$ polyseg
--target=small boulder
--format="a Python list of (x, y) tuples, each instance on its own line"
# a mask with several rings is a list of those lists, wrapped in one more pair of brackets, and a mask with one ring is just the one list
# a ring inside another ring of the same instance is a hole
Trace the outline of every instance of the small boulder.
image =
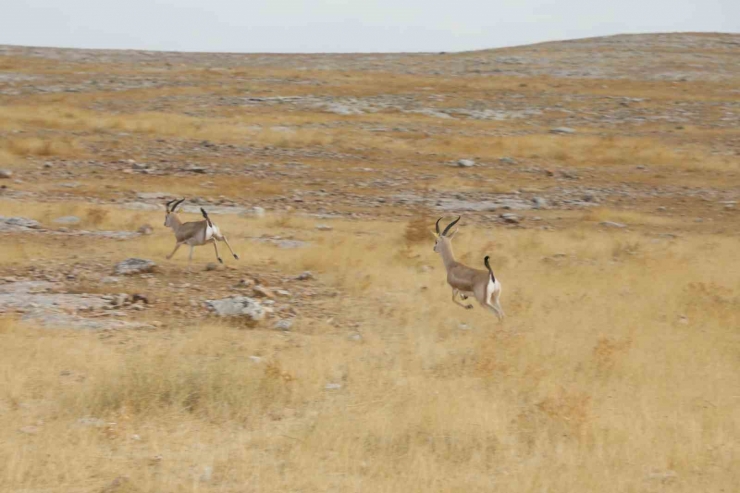
[(547, 201), (545, 198), (541, 197), (534, 197), (532, 200), (536, 209), (541, 209), (546, 207), (547, 205)]
[(75, 216), (63, 216), (61, 217), (55, 218), (53, 222), (59, 224), (68, 224), (66, 225), (78, 224), (81, 220), (79, 217)]
[(275, 299), (275, 294), (269, 288), (259, 285), (253, 287), (253, 292), (256, 297)]
[(313, 280), (314, 278), (313, 274), (309, 271), (305, 271), (298, 276), (297, 275), (296, 280), (302, 281), (309, 280)]
[(153, 228), (150, 224), (145, 224), (138, 228), (137, 232), (142, 235), (151, 235), (153, 232)]
[(114, 272), (117, 275), (130, 275), (155, 272), (156, 264), (149, 260), (137, 258), (130, 258), (116, 264)]
[(518, 215), (510, 213), (505, 213), (500, 215), (500, 216), (506, 223), (513, 224), (519, 224), (520, 222), (520, 218)]
[(284, 319), (276, 322), (274, 327), (278, 330), (285, 331), (289, 331), (291, 328), (293, 324), (292, 320), (288, 319)]
[(267, 313), (273, 311), (269, 308), (265, 307), (258, 301), (252, 298), (241, 296), (234, 297), (217, 300), (212, 300), (206, 301), (206, 307), (220, 317), (245, 317), (252, 321), (258, 321), (263, 319)]
[(625, 228), (626, 226), (627, 225), (621, 223), (610, 221), (601, 221), (603, 222), (599, 223), (600, 225), (608, 227), (617, 228)]
[(550, 133), (557, 134), (575, 134), (577, 130), (567, 127), (557, 127), (559, 128), (554, 128), (550, 130)]
[(8, 179), (12, 178), (13, 174), (13, 172), (9, 170), (3, 169), (1, 170), (0, 171), (0, 179)]
[(457, 161), (457, 166), (460, 167), (466, 168), (475, 166), (475, 161), (467, 159), (461, 159)]

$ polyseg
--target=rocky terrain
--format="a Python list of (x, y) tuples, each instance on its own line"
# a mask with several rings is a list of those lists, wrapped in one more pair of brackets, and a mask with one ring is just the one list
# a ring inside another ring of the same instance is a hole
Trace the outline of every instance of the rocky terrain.
[[(61, 372), (36, 385), (24, 376), (0, 395), (0, 419), (23, 420), (18, 441), (60, 436), (59, 451), (77, 440), (66, 433), (101, 433), (103, 445), (84, 435), (98, 472), (65, 478), (62, 485), (90, 484), (93, 491), (182, 491), (185, 484), (213, 491), (237, 491), (255, 477), (234, 472), (231, 457), (266, 466), (261, 475), (271, 491), (344, 491), (366, 485), (389, 491), (456, 489), (487, 491), (502, 484), (514, 491), (580, 491), (576, 485), (604, 491), (604, 484), (574, 473), (570, 483), (527, 483), (549, 456), (580, 464), (628, 448), (642, 450), (644, 460), (618, 456), (610, 473), (641, 491), (718, 491), (738, 477), (729, 466), (737, 455), (737, 424), (727, 420), (728, 389), (737, 336), (726, 331), (737, 319), (737, 277), (728, 261), (740, 229), (740, 34), (675, 34), (614, 36), (463, 53), (313, 55), (179, 53), (0, 46), (0, 337), (8, 339), (8, 366), (29, 364), (24, 355), (61, 355), (40, 345), (93, 348), (99, 358), (74, 357), (48, 366)], [(438, 217), (464, 216), (457, 246), (461, 260), (482, 268), (478, 252), (488, 252), (506, 287), (503, 302), (510, 319), (501, 326), (453, 307), (429, 233)], [(165, 201), (184, 197), (183, 220), (198, 220), (204, 206), (242, 258), (218, 264), (210, 245), (198, 247), (191, 263), (184, 247), (169, 261), (175, 238), (163, 224)], [(45, 472), (32, 473), (36, 458), (0, 478), (0, 486), (54, 488)], [(215, 373), (237, 387), (257, 378), (241, 401), (219, 387), (188, 388)], [(340, 465), (313, 482), (299, 471), (319, 455), (324, 463), (359, 464), (350, 474)], [(74, 404), (32, 390), (59, 377), (63, 389), (84, 389)], [(161, 390), (174, 381), (187, 390), (181, 403), (154, 409), (142, 403), (180, 390)], [(701, 451), (691, 455), (663, 435), (644, 435), (677, 416), (671, 436)], [(229, 443), (229, 457), (206, 466), (193, 450), (220, 451), (213, 443)], [(178, 442), (202, 427), (212, 433), (207, 445)], [(97, 361), (118, 362), (92, 391)], [(450, 474), (405, 480), (408, 471), (445, 469)], [(677, 396), (660, 385), (679, 380), (694, 390)], [(641, 393), (640, 418), (619, 406)], [(687, 419), (712, 436), (684, 435)], [(344, 422), (356, 409), (372, 416), (361, 424)], [(633, 446), (620, 436), (644, 436), (654, 441)], [(66, 423), (62, 434), (45, 432), (56, 419)], [(646, 472), (636, 467), (657, 454), (662, 458)], [(151, 365), (154, 374), (114, 373)], [(160, 376), (168, 383), (152, 390), (142, 384)], [(192, 428), (173, 432), (172, 414)], [(216, 366), (223, 360), (237, 369), (233, 377)], [(100, 390), (108, 388), (120, 389), (121, 403)], [(103, 416), (66, 416), (61, 408)], [(469, 397), (460, 419), (453, 404)], [(705, 372), (704, 355), (721, 369)], [(81, 432), (79, 422), (104, 423)], [(401, 413), (399, 429), (384, 428)], [(192, 367), (165, 366), (181, 358)], [(590, 470), (607, 470), (603, 463), (589, 462)], [(111, 456), (115, 467), (97, 462)], [(660, 375), (660, 384), (643, 375)]]

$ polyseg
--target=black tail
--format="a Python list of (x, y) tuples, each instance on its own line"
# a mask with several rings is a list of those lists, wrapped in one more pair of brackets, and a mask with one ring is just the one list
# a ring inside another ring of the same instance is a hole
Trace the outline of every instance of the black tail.
[(201, 211), (203, 216), (206, 220), (209, 226), (212, 227), (213, 227), (213, 223), (211, 221), (206, 211), (202, 208), (200, 208)]
[(496, 280), (492, 269), (489, 262), (489, 256), (485, 256), (484, 261), (485, 266), (486, 266), (490, 273), (491, 279), (494, 282), (496, 282)]

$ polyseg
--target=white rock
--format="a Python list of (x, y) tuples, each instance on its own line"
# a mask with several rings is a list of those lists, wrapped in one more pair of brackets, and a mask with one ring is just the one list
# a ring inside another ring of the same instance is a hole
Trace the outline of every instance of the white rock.
[(130, 258), (118, 263), (115, 267), (115, 275), (129, 275), (153, 272), (157, 265), (153, 261), (137, 258)]
[(271, 312), (272, 310), (264, 306), (258, 301), (252, 298), (241, 296), (237, 296), (218, 300), (212, 300), (206, 301), (206, 306), (217, 315), (223, 317), (238, 317), (242, 316), (254, 321), (262, 320), (266, 314)]
[(476, 165), (475, 161), (467, 159), (461, 159), (457, 161), (457, 166), (460, 167), (472, 167)]
[(577, 132), (573, 129), (568, 127), (557, 127), (559, 128), (554, 128), (550, 130), (550, 133), (557, 134), (573, 134)]
[(78, 224), (81, 220), (79, 217), (75, 216), (63, 216), (61, 217), (55, 218), (53, 222), (59, 224)]
[(600, 225), (608, 227), (619, 228), (625, 228), (626, 226), (627, 225), (621, 223), (610, 221), (601, 221), (603, 222), (599, 223)]

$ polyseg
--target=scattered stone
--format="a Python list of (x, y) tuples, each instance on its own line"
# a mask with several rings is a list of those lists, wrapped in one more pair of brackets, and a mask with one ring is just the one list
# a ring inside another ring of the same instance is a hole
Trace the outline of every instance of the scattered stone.
[(519, 163), (516, 160), (516, 159), (509, 157), (501, 157), (499, 161), (503, 164), (511, 165), (515, 165)]
[(556, 128), (550, 129), (550, 133), (557, 134), (575, 134), (576, 130), (573, 129), (568, 127), (560, 127)]
[(105, 427), (108, 423), (104, 420), (98, 418), (90, 417), (84, 417), (78, 419), (76, 423), (80, 426), (89, 427)]
[(18, 431), (24, 434), (31, 435), (37, 435), (40, 430), (40, 428), (36, 426), (25, 426), (21, 428)]
[(457, 161), (457, 166), (460, 167), (466, 168), (475, 166), (475, 161), (467, 159), (461, 159)]
[(203, 472), (201, 475), (199, 479), (202, 482), (210, 482), (212, 478), (213, 471), (213, 467), (211, 466), (206, 466), (203, 468)]
[(267, 298), (271, 299), (275, 298), (275, 294), (269, 288), (259, 285), (253, 287), (253, 292), (256, 297)]
[(187, 167), (182, 169), (182, 171), (184, 171), (199, 174), (206, 174), (208, 171), (208, 169), (204, 167), (195, 165), (191, 165)]
[(127, 490), (129, 486), (130, 480), (127, 476), (118, 476), (110, 483), (104, 487), (101, 491), (101, 493), (115, 493), (122, 492)]
[(77, 224), (82, 221), (79, 217), (75, 216), (65, 216), (61, 217), (55, 218), (53, 222), (59, 224)]
[(147, 295), (136, 293), (131, 296), (131, 302), (133, 303), (137, 303), (141, 302), (145, 304), (149, 304), (150, 302), (149, 298)]
[(541, 209), (547, 207), (547, 201), (545, 198), (539, 197), (534, 197), (532, 200), (536, 209)]
[(679, 476), (675, 471), (670, 470), (662, 472), (652, 472), (647, 475), (647, 479), (654, 480), (659, 480), (663, 482), (666, 482), (673, 479), (677, 478)]
[(124, 305), (128, 299), (128, 294), (124, 293), (120, 293), (120, 294), (114, 296), (111, 302), (112, 306), (116, 307), (120, 307)]
[(138, 199), (145, 200), (164, 200), (172, 198), (171, 194), (161, 192), (140, 192), (136, 194)]
[(599, 224), (603, 226), (615, 228), (625, 228), (626, 226), (627, 225), (621, 223), (610, 221), (603, 221), (599, 223)]
[(116, 275), (130, 275), (147, 273), (151, 273), (155, 271), (156, 265), (153, 261), (137, 258), (129, 258), (117, 264), (114, 271)]
[(151, 235), (153, 232), (153, 228), (150, 224), (145, 224), (138, 228), (137, 232), (142, 235)]
[(242, 279), (233, 287), (238, 288), (248, 288), (252, 287), (255, 283), (253, 280), (249, 279)]
[(0, 171), (0, 179), (8, 179), (12, 178), (13, 174), (13, 172), (9, 170), (3, 169), (1, 170)]
[(224, 270), (225, 266), (222, 264), (214, 262), (210, 262), (205, 266), (205, 271), (215, 271)]
[(356, 341), (357, 342), (362, 341), (362, 335), (358, 333), (356, 333), (348, 336), (348, 339), (352, 341)]
[(217, 315), (223, 317), (245, 317), (253, 321), (258, 321), (263, 319), (267, 313), (273, 312), (270, 308), (264, 306), (258, 301), (252, 298), (241, 296), (234, 297), (217, 300), (212, 300), (206, 301), (206, 306)]
[(334, 229), (331, 226), (323, 224), (320, 224), (316, 226), (317, 230), (322, 231), (331, 231)]
[(5, 230), (18, 230), (41, 229), (41, 224), (37, 221), (21, 217), (6, 217), (0, 216), (0, 231)]
[(500, 215), (500, 216), (506, 223), (513, 224), (519, 224), (520, 222), (520, 218), (518, 215), (510, 213), (505, 213)]
[(260, 363), (262, 362), (262, 358), (258, 356), (252, 355), (250, 357), (249, 355), (249, 360), (255, 363)]
[(289, 319), (283, 319), (276, 322), (274, 327), (278, 330), (285, 331), (289, 331), (293, 325), (293, 321)]
[(135, 170), (145, 170), (149, 168), (149, 165), (145, 163), (142, 163), (134, 162), (131, 167)]
[(283, 297), (291, 297), (291, 293), (289, 291), (281, 289), (277, 290), (276, 289), (275, 294), (276, 294)]
[(302, 281), (315, 279), (313, 274), (309, 271), (305, 271), (298, 276), (297, 275), (296, 280)]
[(327, 383), (324, 388), (327, 390), (338, 390), (342, 388), (343, 387), (342, 384), (338, 383)]
[(256, 206), (251, 209), (251, 214), (257, 217), (263, 217), (265, 214), (265, 209), (261, 207), (257, 206)]

